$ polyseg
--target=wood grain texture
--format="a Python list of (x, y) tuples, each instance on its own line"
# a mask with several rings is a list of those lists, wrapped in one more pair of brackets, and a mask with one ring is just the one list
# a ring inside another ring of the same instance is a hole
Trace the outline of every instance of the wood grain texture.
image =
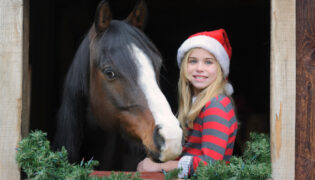
[(306, 180), (315, 179), (315, 1), (311, 0), (300, 0), (296, 2), (296, 41), (297, 45), (296, 50), (297, 54), (296, 69), (296, 108), (296, 163), (295, 171), (296, 179)]
[(23, 90), (23, 53), (26, 57), (27, 55), (28, 48), (23, 49), (23, 33), (25, 33), (23, 27), (23, 0), (1, 0), (0, 7), (0, 59), (1, 63), (0, 68), (0, 179), (6, 179), (11, 180), (20, 179), (20, 172), (15, 159), (17, 145), (21, 137), (21, 129), (23, 105), (23, 96), (22, 98)]
[[(164, 174), (160, 172), (141, 172), (143, 173), (138, 172), (140, 173), (140, 177), (141, 179), (152, 180), (164, 180), (165, 178)], [(91, 176), (95, 176), (99, 177), (110, 176), (112, 172), (113, 171), (95, 171), (91, 173)], [(126, 173), (130, 174), (130, 173), (134, 174), (136, 172), (123, 172)], [(116, 172), (114, 173), (118, 173), (120, 172)]]
[(271, 138), (272, 173), (273, 179), (294, 179), (295, 161), (295, 121), (296, 79), (296, 60), (295, 15), (295, 0), (272, 0), (271, 3), (271, 106), (270, 110)]

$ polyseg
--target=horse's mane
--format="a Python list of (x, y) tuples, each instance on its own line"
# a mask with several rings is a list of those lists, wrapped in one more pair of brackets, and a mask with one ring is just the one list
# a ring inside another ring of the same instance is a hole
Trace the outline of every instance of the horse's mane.
[(80, 148), (83, 137), (83, 125), (85, 117), (87, 104), (87, 97), (89, 90), (89, 40), (88, 35), (86, 35), (79, 47), (74, 57), (73, 61), (67, 74), (64, 86), (63, 94), (62, 103), (57, 115), (58, 120), (57, 129), (56, 135), (54, 141), (54, 149), (60, 148), (60, 147), (65, 145), (68, 152), (70, 161), (74, 161), (78, 160), (80, 152), (78, 146)]

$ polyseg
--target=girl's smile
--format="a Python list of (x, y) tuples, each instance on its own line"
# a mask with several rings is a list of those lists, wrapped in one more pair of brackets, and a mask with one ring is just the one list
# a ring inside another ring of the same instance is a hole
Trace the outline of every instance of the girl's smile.
[(208, 76), (194, 75), (192, 76), (197, 80), (195, 81), (200, 81), (200, 82), (204, 81), (207, 77)]

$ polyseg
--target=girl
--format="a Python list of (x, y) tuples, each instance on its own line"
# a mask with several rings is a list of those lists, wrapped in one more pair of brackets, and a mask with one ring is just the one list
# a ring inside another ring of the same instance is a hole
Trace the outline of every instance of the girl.
[(180, 68), (180, 78), (178, 83), (179, 97), (179, 103), (178, 118), (184, 130), (185, 142), (182, 155), (178, 161), (170, 161), (163, 163), (156, 163), (148, 158), (145, 159), (138, 164), (138, 171), (158, 172), (163, 170), (168, 171), (177, 168), (183, 169), (179, 174), (179, 178), (193, 174), (200, 162), (205, 165), (218, 160), (224, 160), (228, 162), (232, 155), (237, 129), (237, 122), (231, 96), (233, 92), (233, 88), (227, 80), (231, 55), (232, 50), (226, 33), (224, 29), (217, 30), (197, 33), (185, 40), (178, 50), (177, 61)]

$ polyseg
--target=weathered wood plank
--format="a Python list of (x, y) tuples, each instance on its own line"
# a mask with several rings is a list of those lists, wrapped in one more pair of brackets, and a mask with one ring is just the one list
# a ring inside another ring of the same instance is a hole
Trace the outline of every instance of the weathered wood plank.
[[(1, 63), (0, 68), (0, 179), (20, 179), (20, 172), (15, 159), (17, 144), (21, 137), (22, 110), (27, 114), (27, 107), (23, 107), (28, 103), (23, 104), (23, 60), (24, 60), (23, 55), (28, 57), (28, 45), (23, 50), (23, 33), (27, 34), (23, 28), (23, 0), (2, 0), (0, 4), (0, 59)], [(29, 87), (26, 83), (24, 87)], [(28, 65), (24, 68), (28, 69)]]
[(271, 83), (271, 112), (270, 116), (271, 124), (271, 135), (272, 175), (274, 179), (294, 179), (295, 161), (295, 119), (296, 85), (296, 64), (295, 19), (295, 0), (272, 0), (271, 5)]
[(315, 179), (315, 97), (315, 37), (315, 1), (311, 0), (302, 0), (296, 2), (296, 41), (297, 45), (296, 50), (297, 54), (296, 67), (296, 106), (296, 161), (295, 173), (296, 179), (306, 180)]
[[(165, 178), (164, 174), (160, 172), (140, 172), (142, 173), (138, 172), (140, 173), (140, 177), (141, 179), (152, 180), (164, 180)], [(109, 176), (113, 173), (112, 171), (93, 171), (91, 174), (91, 176), (103, 177), (106, 176), (108, 177)], [(124, 173), (128, 173), (128, 174), (132, 173), (133, 176), (136, 173), (134, 172), (123, 172)], [(115, 173), (121, 173), (121, 172), (113, 172)]]

